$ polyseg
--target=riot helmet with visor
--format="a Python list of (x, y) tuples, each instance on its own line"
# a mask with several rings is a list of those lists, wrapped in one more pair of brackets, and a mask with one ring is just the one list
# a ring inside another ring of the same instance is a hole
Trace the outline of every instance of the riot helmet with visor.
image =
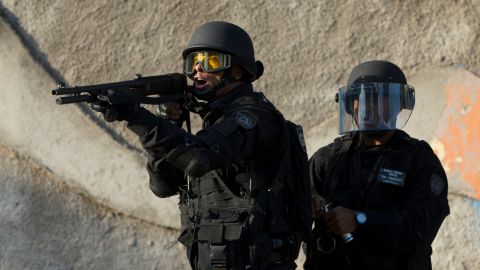
[(349, 78), (347, 86), (341, 87), (338, 92), (337, 96), (339, 103), (339, 133), (342, 134), (346, 132), (357, 131), (384, 131), (400, 129), (404, 127), (408, 120), (414, 107), (415, 99), (414, 88), (408, 85), (405, 77), (402, 71), (395, 65), (386, 61), (369, 61), (361, 64), (354, 68)]

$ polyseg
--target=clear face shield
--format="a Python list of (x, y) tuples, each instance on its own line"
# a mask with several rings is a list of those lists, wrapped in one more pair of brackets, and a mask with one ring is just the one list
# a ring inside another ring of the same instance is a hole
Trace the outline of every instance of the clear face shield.
[(338, 93), (339, 113), (339, 134), (354, 131), (376, 131), (400, 129), (404, 127), (411, 115), (415, 102), (414, 88), (408, 85), (396, 83), (382, 83), (356, 83), (351, 85), (347, 88), (346, 86), (340, 88)]

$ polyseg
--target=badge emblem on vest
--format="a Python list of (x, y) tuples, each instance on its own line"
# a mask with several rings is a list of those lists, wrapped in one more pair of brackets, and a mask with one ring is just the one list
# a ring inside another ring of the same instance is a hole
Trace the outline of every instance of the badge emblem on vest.
[(246, 129), (251, 129), (255, 126), (257, 121), (256, 120), (254, 117), (249, 114), (245, 112), (240, 111), (236, 113), (236, 118), (239, 125)]
[(382, 183), (403, 187), (405, 183), (406, 173), (401, 171), (397, 171), (392, 169), (386, 168), (380, 168), (380, 169), (377, 180)]

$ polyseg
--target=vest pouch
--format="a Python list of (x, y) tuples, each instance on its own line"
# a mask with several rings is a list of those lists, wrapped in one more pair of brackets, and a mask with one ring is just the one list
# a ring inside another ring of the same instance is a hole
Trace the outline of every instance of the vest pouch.
[(264, 186), (266, 179), (257, 172), (246, 172), (244, 173), (238, 173), (235, 177), (235, 181), (239, 186), (239, 196), (245, 199), (248, 199), (257, 197), (261, 190)]
[(197, 245), (197, 244), (194, 240), (194, 234), (191, 228), (185, 228), (181, 233), (177, 240), (185, 246), (186, 254), (192, 269), (197, 269), (193, 266), (198, 257), (197, 250), (198, 250)]
[[(238, 211), (251, 208), (252, 202), (248, 199), (242, 197), (236, 190), (238, 188), (238, 184), (234, 183), (236, 187), (232, 186), (227, 180), (223, 180), (217, 171), (211, 171), (200, 178), (200, 180), (192, 183), (192, 189), (198, 196), (198, 202), (199, 210), (203, 211), (215, 208), (216, 209), (234, 209)], [(209, 219), (219, 219), (214, 217)]]
[[(201, 225), (198, 230), (197, 234), (197, 238), (199, 242), (199, 254), (204, 254), (203, 258), (198, 258), (203, 261), (199, 263), (209, 267), (205, 269), (249, 269), (250, 265), (248, 235), (244, 226), (238, 223), (231, 224), (225, 223), (227, 224), (205, 225)], [(210, 259), (207, 263), (205, 257)]]
[(180, 203), (182, 204), (179, 204), (180, 216), (180, 220), (182, 229), (190, 225), (190, 220), (193, 216), (193, 210), (189, 205)]
[[(198, 213), (202, 221), (202, 227), (204, 223), (207, 226), (218, 224), (216, 225), (224, 224), (226, 227), (229, 224), (243, 223), (248, 215), (247, 210), (248, 212), (249, 208), (240, 208), (240, 206), (237, 210), (217, 209), (212, 208), (208, 209), (203, 209)], [(243, 211), (241, 210), (246, 209)]]
[(180, 211), (181, 229), (181, 233), (177, 240), (181, 243), (186, 246), (191, 246), (194, 240), (193, 227), (190, 220), (191, 219), (193, 215), (192, 210), (188, 205), (184, 204), (180, 204), (179, 207)]
[(179, 242), (186, 246), (191, 246), (194, 241), (194, 234), (191, 228), (187, 228), (183, 229), (180, 235), (177, 239)]

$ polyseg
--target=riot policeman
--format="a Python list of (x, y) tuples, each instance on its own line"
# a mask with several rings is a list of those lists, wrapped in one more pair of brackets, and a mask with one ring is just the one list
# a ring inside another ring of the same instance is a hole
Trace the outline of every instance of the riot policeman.
[[(179, 241), (185, 245), (192, 269), (295, 269), (295, 260), (310, 223), (310, 189), (307, 174), (307, 159), (305, 155), (305, 186), (298, 186), (298, 194), (293, 193), (285, 176), (278, 173), (279, 169), (293, 166), (284, 157), (289, 138), (285, 131), (286, 121), (280, 113), (260, 92), (254, 92), (251, 83), (263, 74), (263, 64), (255, 59), (253, 44), (248, 34), (241, 28), (231, 23), (216, 21), (203, 24), (195, 30), (182, 54), (184, 60), (183, 71), (193, 82), (193, 88), (187, 96), (187, 108), (198, 113), (203, 118), (202, 130), (193, 135), (181, 128), (180, 105), (160, 106), (160, 118), (143, 108), (126, 108), (128, 114), (119, 113), (128, 123), (128, 128), (137, 134), (148, 155), (147, 169), (150, 176), (150, 187), (154, 194), (162, 198), (179, 194), (182, 229)], [(307, 197), (303, 206), (297, 203)], [(107, 110), (123, 110), (111, 107)]]
[[(368, 61), (356, 66), (350, 74), (347, 85), (341, 88), (336, 96), (339, 106), (339, 130), (341, 135), (330, 144), (319, 149), (310, 159), (309, 168), (312, 185), (312, 200), (315, 223), (313, 238), (308, 247), (307, 269), (431, 269), (431, 245), (444, 219), (450, 213), (447, 198), (447, 179), (440, 162), (427, 143), (413, 138), (401, 130), (408, 120), (415, 105), (414, 87), (409, 86), (402, 70), (392, 63), (385, 61)], [(326, 203), (332, 206), (328, 212), (324, 212)]]

